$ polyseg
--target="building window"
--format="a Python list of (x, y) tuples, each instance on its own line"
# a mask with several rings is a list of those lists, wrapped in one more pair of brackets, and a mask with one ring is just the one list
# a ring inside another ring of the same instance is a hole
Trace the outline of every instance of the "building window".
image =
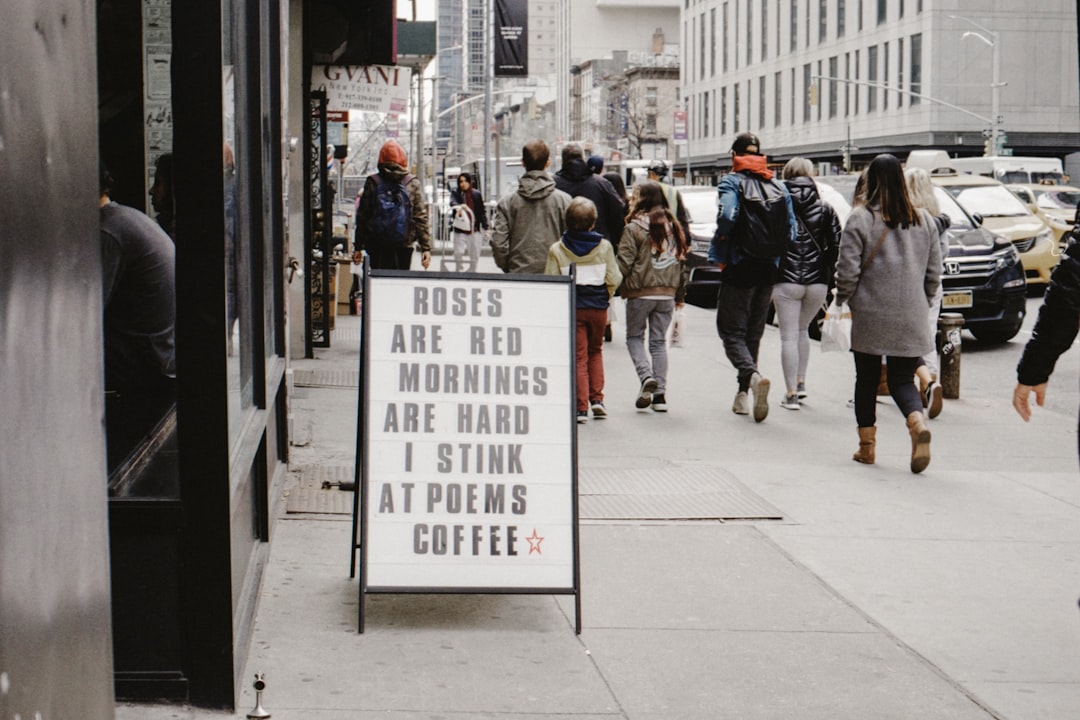
[(877, 0), (877, 24), (881, 25), (885, 23), (887, 16), (887, 0)]
[(877, 85), (878, 77), (878, 46), (870, 46), (867, 51), (868, 69), (867, 73), (868, 89), (868, 99), (867, 112), (876, 112), (878, 91)]
[(882, 106), (883, 110), (887, 110), (889, 106), (888, 98), (890, 93), (888, 89), (889, 83), (889, 45), (887, 42), (882, 44), (882, 82), (884, 86), (882, 96)]
[(827, 20), (828, 0), (819, 0), (818, 29), (818, 40), (819, 44), (826, 42), (827, 38)]
[(778, 71), (774, 73), (774, 89), (773, 94), (774, 102), (774, 106), (773, 110), (774, 114), (774, 126), (778, 128), (781, 124), (782, 116), (782, 73)]
[(727, 88), (723, 86), (720, 90), (720, 106), (719, 110), (720, 126), (720, 135), (725, 138), (727, 134)]
[(761, 40), (761, 52), (760, 57), (761, 61), (766, 61), (768, 52), (768, 21), (767, 0), (762, 0), (760, 28)]
[[(853, 98), (853, 115), (859, 115), (860, 91), (860, 85), (856, 82), (852, 84)], [(855, 49), (853, 63), (854, 75), (853, 80), (858, 81), (860, 78), (860, 51)]]
[(917, 0), (916, 3), (916, 12), (918, 13), (922, 13), (923, 9), (923, 0)]
[(904, 0), (898, 0), (898, 17), (903, 19), (904, 13)]
[(838, 70), (838, 56), (831, 56), (828, 62), (830, 80), (828, 84), (829, 88), (829, 106), (828, 117), (831, 119), (836, 117), (838, 109), (838, 99), (839, 101), (837, 76)]
[[(823, 114), (822, 109), (822, 102), (820, 96), (820, 84), (817, 101), (816, 119), (819, 123), (822, 119)], [(823, 61), (820, 59), (817, 63), (816, 73), (819, 77), (823, 75)]]
[(790, 116), (790, 125), (794, 127), (796, 119), (797, 95), (796, 68), (790, 68)]
[(897, 101), (898, 107), (903, 107), (905, 97), (904, 88), (904, 39), (900, 38), (897, 42), (898, 43), (897, 56)]
[(805, 101), (803, 104), (803, 123), (809, 123), (811, 119), (810, 89), (812, 81), (811, 77), (812, 73), (810, 64), (804, 64), (803, 69), (803, 85), (805, 97)]
[(758, 127), (766, 127), (766, 75), (759, 76), (758, 89)]
[(726, 1), (722, 6), (721, 29), (721, 57), (722, 71), (727, 72), (729, 67), (728, 62), (728, 4)]
[(650, 86), (645, 88), (645, 99), (647, 107), (657, 107), (658, 88), (654, 86)]
[(732, 25), (734, 29), (734, 42), (732, 50), (733, 58), (733, 64), (736, 70), (739, 66), (739, 54), (740, 40), (742, 36), (739, 32), (739, 2), (736, 0), (734, 7)]
[(806, 0), (805, 25), (805, 35), (806, 41), (805, 46), (809, 47), (811, 40), (811, 19), (810, 4), (813, 0)]
[(844, 37), (846, 30), (846, 0), (837, 0), (837, 16), (836, 20), (837, 26), (837, 37)]
[(790, 51), (793, 52), (797, 51), (798, 47), (798, 7), (800, 0), (791, 0), (790, 9), (791, 9), (790, 28)]
[(706, 76), (706, 55), (705, 57), (707, 43), (706, 40), (706, 27), (705, 16), (703, 13), (700, 17), (700, 43), (699, 64), (700, 70), (699, 75), (700, 79), (704, 79)]
[(716, 8), (710, 9), (710, 77), (715, 77), (716, 73)]
[[(850, 115), (850, 83), (846, 82), (844, 84), (844, 116), (847, 117)], [(850, 53), (845, 53), (844, 57), (845, 61), (844, 80), (851, 80), (851, 60)]]
[(740, 85), (737, 83), (733, 85), (733, 132), (737, 134), (740, 130)]
[(783, 0), (776, 0), (775, 9), (775, 26), (776, 30), (775, 39), (775, 44), (777, 55), (782, 54), (782, 33), (781, 8)]
[(746, 65), (748, 66), (752, 64), (752, 39), (753, 17), (753, 6), (752, 2), (747, 2), (746, 11)]
[(702, 98), (703, 110), (702, 137), (708, 137), (709, 133), (710, 113), (710, 101), (709, 93), (705, 92)]
[(864, 11), (863, 0), (857, 0), (857, 30), (861, 32), (863, 29), (863, 19)]
[(922, 41), (921, 34), (916, 34), (911, 37), (910, 51), (911, 55), (910, 62), (910, 69), (911, 105), (916, 105), (921, 103), (921, 99), (918, 95), (922, 93), (921, 80), (922, 48)]

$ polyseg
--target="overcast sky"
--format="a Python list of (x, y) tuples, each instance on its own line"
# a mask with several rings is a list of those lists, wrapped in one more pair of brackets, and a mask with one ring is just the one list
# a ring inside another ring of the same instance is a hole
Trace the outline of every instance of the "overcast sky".
[[(436, 0), (415, 0), (418, 21), (434, 21), (437, 19), (436, 14)], [(413, 0), (396, 0), (397, 4), (397, 14), (399, 18), (412, 20)]]

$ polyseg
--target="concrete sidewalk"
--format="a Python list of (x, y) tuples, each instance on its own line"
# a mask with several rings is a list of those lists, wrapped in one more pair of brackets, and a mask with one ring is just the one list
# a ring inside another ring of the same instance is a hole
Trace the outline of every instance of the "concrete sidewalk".
[[(580, 543), (583, 633), (575, 636), (573, 597), (538, 595), (377, 595), (367, 598), (366, 633), (357, 635), (358, 584), (348, 578), (349, 514), (280, 513), (272, 530), (271, 550), (244, 682), (258, 672), (267, 676), (263, 704), (276, 720), (462, 718), (687, 720), (725, 718), (752, 720), (1066, 719), (1080, 713), (1080, 623), (1075, 602), (1080, 586), (1080, 490), (1077, 485), (1075, 416), (1049, 411), (1030, 426), (1018, 421), (1008, 404), (1012, 378), (980, 388), (974, 359), (964, 399), (948, 402), (943, 417), (932, 424), (934, 460), (918, 477), (907, 471), (908, 436), (896, 408), (880, 404), (878, 465), (866, 468), (849, 460), (857, 440), (848, 399), (852, 380), (850, 357), (815, 352), (810, 371), (810, 398), (798, 413), (780, 409), (779, 333), (770, 327), (762, 344), (762, 369), (775, 380), (769, 419), (760, 425), (730, 412), (734, 373), (726, 362), (708, 311), (690, 308), (688, 347), (672, 350), (667, 415), (634, 409), (637, 384), (617, 321), (614, 342), (605, 345), (608, 419), (577, 427), (582, 494), (608, 481), (646, 516), (665, 489), (640, 484), (637, 475), (671, 479), (705, 476), (751, 505), (776, 508), (782, 520), (623, 518), (583, 512)], [(294, 475), (286, 492), (296, 492), (314, 468), (352, 468), (356, 443), (357, 388), (296, 386), (292, 396)], [(293, 364), (294, 376), (306, 370), (335, 371), (345, 378), (358, 367), (358, 318), (340, 317), (331, 348)], [(246, 686), (235, 716), (164, 706), (117, 706), (120, 720), (148, 720), (244, 717), (254, 704), (254, 693)], [(1077, 382), (1076, 371), (1062, 362), (1060, 383)]]

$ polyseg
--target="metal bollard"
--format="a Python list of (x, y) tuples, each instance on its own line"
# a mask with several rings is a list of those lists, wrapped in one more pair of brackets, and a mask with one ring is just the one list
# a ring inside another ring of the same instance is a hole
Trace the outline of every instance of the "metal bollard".
[(965, 321), (961, 314), (947, 312), (939, 314), (937, 342), (939, 354), (939, 382), (942, 387), (943, 397), (949, 399), (958, 399), (960, 395), (961, 343), (961, 329)]

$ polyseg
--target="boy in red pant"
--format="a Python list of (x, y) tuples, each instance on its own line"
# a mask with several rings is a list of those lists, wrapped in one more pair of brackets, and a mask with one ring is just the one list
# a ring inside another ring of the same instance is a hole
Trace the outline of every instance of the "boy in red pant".
[(604, 374), (602, 354), (609, 301), (622, 281), (612, 244), (601, 235), (593, 231), (597, 217), (596, 206), (587, 198), (580, 196), (573, 199), (568, 207), (566, 217), (566, 230), (561, 239), (549, 248), (545, 274), (569, 274), (571, 264), (576, 264), (576, 305), (575, 314), (576, 330), (577, 422), (584, 423), (588, 421), (590, 406), (594, 419), (606, 418), (606, 411), (603, 404)]

